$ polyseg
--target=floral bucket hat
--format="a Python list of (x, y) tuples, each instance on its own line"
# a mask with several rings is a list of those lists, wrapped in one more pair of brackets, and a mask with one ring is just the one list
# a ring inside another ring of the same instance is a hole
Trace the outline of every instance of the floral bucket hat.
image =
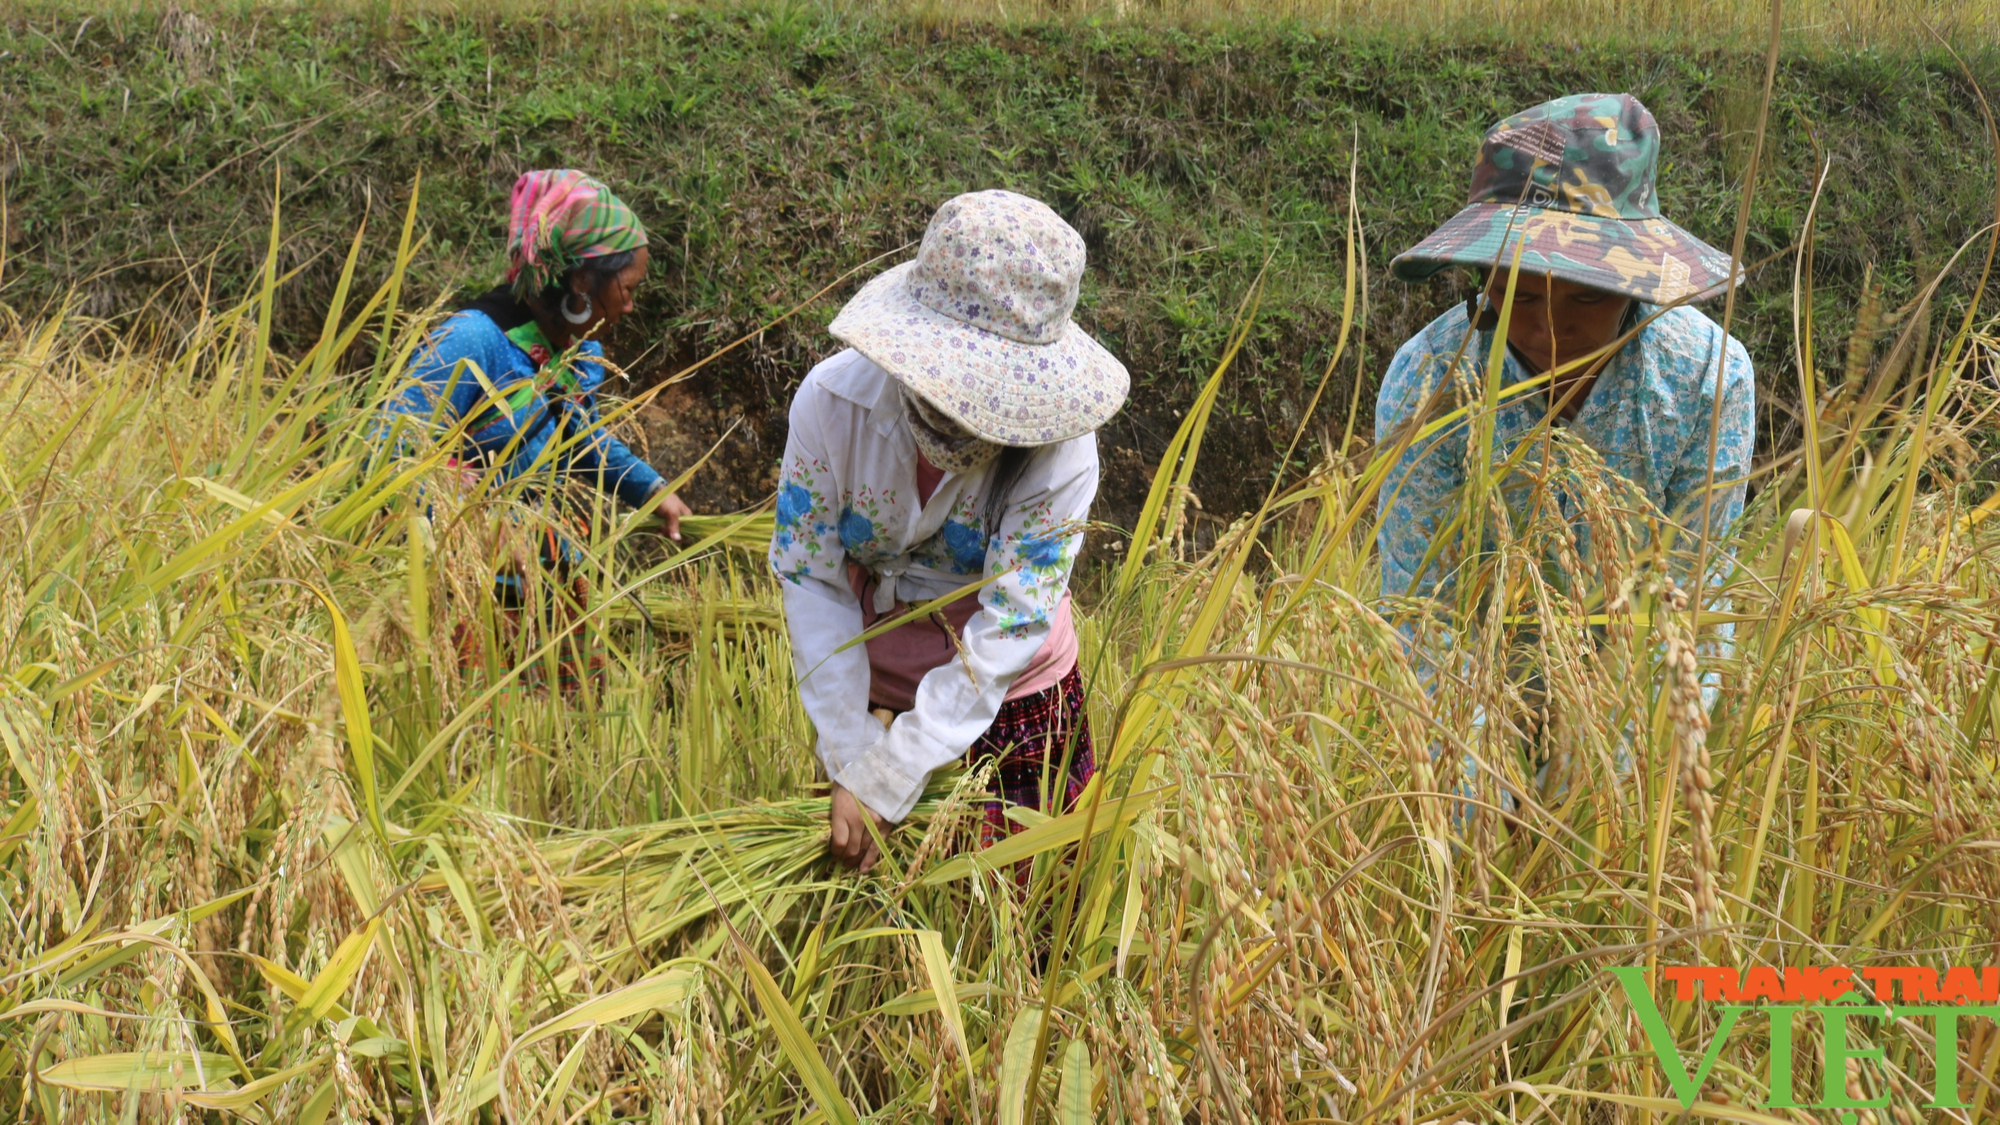
[(1406, 281), (1421, 281), (1451, 264), (1508, 269), (1519, 241), (1521, 271), (1550, 275), (1657, 305), (1712, 295), (1729, 281), (1730, 257), (1661, 216), (1655, 191), (1660, 131), (1651, 113), (1630, 94), (1579, 94), (1553, 100), (1503, 120), (1487, 131), (1472, 179), (1469, 205), (1390, 264), (1394, 276)]
[(1071, 320), (1086, 262), (1083, 238), (1042, 202), (1011, 192), (991, 190), (960, 195), (946, 202), (931, 219), (915, 259), (873, 278), (838, 314), (829, 329), (944, 414), (984, 440), (1012, 446), (1046, 445), (1093, 431), (1110, 419), (1125, 402), (1130, 380), (1123, 364)]

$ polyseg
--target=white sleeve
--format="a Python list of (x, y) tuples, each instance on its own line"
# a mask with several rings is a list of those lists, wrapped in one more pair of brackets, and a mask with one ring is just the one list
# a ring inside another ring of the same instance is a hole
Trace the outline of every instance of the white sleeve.
[(870, 671), (865, 645), (855, 644), (839, 652), (863, 632), (861, 608), (847, 580), (845, 551), (837, 530), (844, 493), (827, 438), (844, 420), (829, 416), (858, 409), (831, 394), (810, 377), (801, 386), (791, 405), (789, 434), (780, 469), (775, 528), (768, 559), (780, 582), (801, 701), (818, 734), (816, 750), (832, 779), (841, 781), (849, 763), (870, 753), (886, 736), (881, 724), (869, 714)]
[(1037, 450), (1022, 470), (994, 536), (988, 543), (985, 575), (993, 580), (980, 592), (981, 610), (966, 624), (963, 655), (927, 673), (917, 688), (914, 708), (898, 717), (884, 739), (845, 766), (837, 780), (872, 810), (898, 822), (913, 808), (931, 771), (963, 755), (991, 726), (1011, 685), (1042, 648), (1066, 592), (1071, 568), (1083, 541), (1083, 529), (1099, 480), (1094, 434)]

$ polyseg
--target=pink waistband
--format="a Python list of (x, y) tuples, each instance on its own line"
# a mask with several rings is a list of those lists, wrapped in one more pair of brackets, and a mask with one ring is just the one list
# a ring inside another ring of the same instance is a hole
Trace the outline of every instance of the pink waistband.
[[(871, 672), (870, 705), (903, 712), (913, 707), (918, 684), (929, 671), (958, 658), (957, 644), (934, 619), (940, 615), (960, 639), (969, 621), (981, 608), (976, 592), (948, 604), (931, 618), (907, 622), (866, 642)], [(1069, 598), (1066, 594), (1052, 619), (1050, 633), (1029, 664), (1013, 682), (1005, 698), (1013, 700), (1041, 693), (1055, 686), (1075, 666), (1079, 647)], [(872, 610), (874, 583), (867, 569), (850, 562), (848, 570), (850, 585), (862, 604), (864, 628), (872, 627), (879, 618)], [(898, 600), (888, 616), (895, 617), (907, 612), (910, 606)]]

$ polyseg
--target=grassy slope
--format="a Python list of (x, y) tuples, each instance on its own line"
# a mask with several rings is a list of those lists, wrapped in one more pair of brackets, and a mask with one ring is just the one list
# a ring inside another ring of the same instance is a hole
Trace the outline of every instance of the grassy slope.
[[(25, 313), (75, 291), (89, 314), (126, 314), (163, 287), (171, 311), (199, 287), (239, 295), (261, 257), (274, 169), (284, 172), (288, 262), (305, 271), (280, 321), (281, 339), (310, 339), (357, 219), (374, 216), (361, 281), (382, 276), (400, 203), (420, 170), (429, 247), (411, 272), (418, 294), (448, 292), (492, 273), (506, 188), (522, 168), (585, 165), (619, 187), (650, 221), (661, 253), (644, 312), (615, 345), (654, 377), (765, 321), (860, 261), (917, 237), (934, 203), (958, 190), (1002, 184), (1047, 198), (1087, 235), (1095, 264), (1082, 318), (1128, 360), (1139, 386), (1133, 406), (1107, 436), (1107, 516), (1127, 523), (1152, 463), (1213, 357), (1232, 309), (1267, 255), (1273, 258), (1261, 329), (1225, 398), (1213, 456), (1195, 486), (1212, 512), (1250, 505), (1332, 342), (1349, 157), (1358, 139), (1359, 191), (1376, 278), (1362, 380), (1370, 384), (1396, 342), (1458, 295), (1450, 282), (1410, 289), (1382, 276), (1388, 257), (1456, 208), (1480, 129), (1509, 110), (1576, 88), (1632, 89), (1669, 131), (1662, 197), (1684, 226), (1726, 245), (1755, 106), (1750, 53), (1417, 44), (1388, 37), (1339, 38), (1280, 28), (1210, 31), (904, 24), (799, 9), (677, 14), (602, 10), (574, 18), (248, 14), (187, 18), (14, 16), (0, 25), (0, 124), (10, 219), (4, 301)], [(1822, 361), (1835, 371), (1863, 272), (1872, 262), (1894, 305), (1991, 211), (1990, 174), (1969, 89), (1944, 55), (1808, 52), (1788, 57), (1779, 81), (1778, 148), (1750, 233), (1753, 254), (1779, 249), (1800, 225), (1818, 157), (1831, 160), (1818, 255)], [(747, 422), (693, 496), (708, 505), (754, 501), (767, 490), (789, 387), (832, 343), (822, 330), (845, 289), (716, 366), (648, 422), (659, 459), (678, 464), (740, 414)], [(1783, 263), (1758, 277), (1740, 327), (1770, 381), (1788, 388), (1789, 270)], [(1791, 417), (1780, 407), (1766, 430), (1783, 440)], [(1336, 404), (1352, 393), (1352, 370), (1337, 374)]]

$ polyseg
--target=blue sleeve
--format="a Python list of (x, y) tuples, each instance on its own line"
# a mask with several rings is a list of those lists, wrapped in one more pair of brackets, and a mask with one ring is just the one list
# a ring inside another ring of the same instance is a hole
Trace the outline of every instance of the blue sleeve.
[(417, 354), (402, 384), (385, 403), (374, 433), (379, 441), (398, 429), (405, 433), (437, 427), (449, 428), (466, 416), (486, 397), (479, 377), (469, 368), (474, 365), (490, 379), (503, 377), (509, 365), (505, 349), (512, 347), (491, 319), (479, 313), (463, 312), (446, 319)]
[(594, 388), (602, 381), (602, 369), (598, 364), (578, 361), (583, 384), (590, 389), (582, 406), (565, 406), (571, 413), (571, 433), (580, 437), (569, 449), (565, 469), (573, 475), (590, 478), (590, 483), (635, 509), (643, 507), (666, 483), (661, 475), (606, 429), (601, 420)]
[[(1689, 372), (1689, 378), (1699, 381), (1698, 408), (1690, 418), (1691, 428), (1666, 494), (1668, 514), (1688, 530), (1690, 539), (1702, 533), (1704, 489), (1709, 485), (1709, 431), (1712, 415), (1717, 413), (1713, 489), (1709, 496), (1708, 532), (1713, 539), (1727, 537), (1743, 510), (1755, 441), (1755, 385), (1752, 364), (1743, 346), (1732, 337), (1724, 337), (1726, 351), (1719, 406), (1716, 397), (1716, 365), (1711, 348), (1698, 370)], [(1723, 336), (1718, 325), (1714, 335)]]
[[(1686, 548), (1677, 551), (1672, 570), (1677, 580), (1686, 584), (1693, 571), (1703, 525), (1702, 504), (1710, 480), (1709, 435), (1711, 416), (1715, 419), (1716, 434), (1712, 492), (1709, 496), (1708, 535), (1715, 544), (1704, 586), (1712, 591), (1722, 586), (1734, 565), (1734, 546), (1728, 539), (1744, 508), (1755, 442), (1755, 384), (1752, 363), (1741, 343), (1710, 322), (1711, 346), (1698, 352), (1702, 357), (1698, 370), (1688, 372), (1687, 377), (1698, 382), (1695, 398), (1701, 406), (1690, 416), (1691, 427), (1665, 496), (1669, 515), (1686, 529)], [(1705, 661), (1734, 652), (1734, 622), (1716, 623), (1698, 651)], [(1719, 692), (1719, 672), (1711, 667), (1701, 675), (1701, 693), (1704, 709), (1712, 711)], [(1722, 340), (1726, 357), (1722, 363), (1721, 398), (1717, 404), (1714, 340)], [(1703, 608), (1721, 613), (1730, 609), (1727, 597), (1707, 597)]]
[[(1685, 378), (1696, 381), (1698, 409), (1689, 414), (1690, 427), (1665, 496), (1668, 515), (1684, 529), (1670, 564), (1671, 572), (1683, 585), (1690, 585), (1696, 558), (1700, 553), (1705, 489), (1709, 488), (1709, 431), (1711, 416), (1715, 416), (1716, 434), (1712, 492), (1708, 492), (1707, 533), (1712, 543), (1704, 586), (1713, 589), (1725, 584), (1736, 560), (1730, 534), (1743, 511), (1755, 442), (1755, 392), (1753, 367), (1744, 347), (1711, 322), (1712, 340), (1720, 340), (1725, 348), (1719, 405), (1713, 342), (1702, 354), (1699, 370), (1689, 371)], [(1725, 610), (1724, 600), (1709, 600), (1706, 609)]]
[[(1439, 578), (1444, 559), (1436, 559), (1420, 579), (1418, 571), (1463, 482), (1465, 431), (1462, 422), (1411, 445), (1390, 469), (1378, 493), (1378, 547), (1384, 596), (1437, 596), (1450, 590), (1449, 578)], [(1383, 453), (1393, 448), (1408, 426), (1420, 423), (1419, 409), (1448, 377), (1449, 356), (1437, 353), (1428, 330), (1406, 343), (1393, 358), (1376, 401), (1375, 447)], [(1441, 390), (1446, 408), (1456, 403), (1451, 388)]]

